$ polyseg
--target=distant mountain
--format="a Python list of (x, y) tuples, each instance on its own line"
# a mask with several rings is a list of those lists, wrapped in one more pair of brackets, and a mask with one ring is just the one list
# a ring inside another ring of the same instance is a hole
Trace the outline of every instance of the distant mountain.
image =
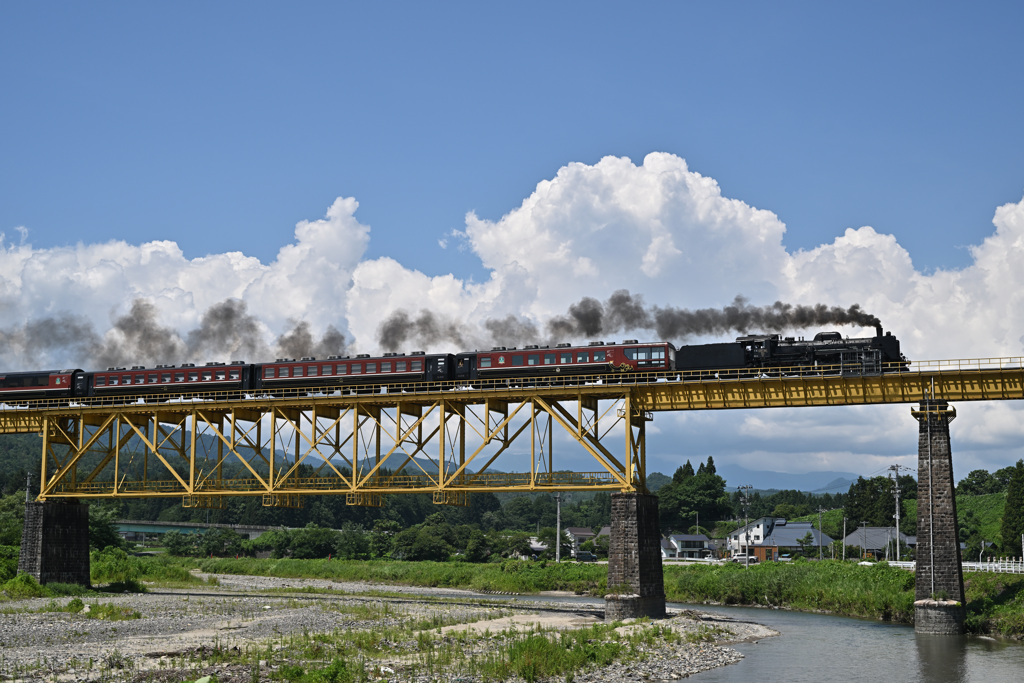
[(750, 470), (737, 465), (717, 464), (717, 473), (727, 480), (727, 490), (734, 490), (737, 486), (749, 484), (756, 490), (795, 490), (817, 494), (832, 493), (847, 493), (850, 487), (860, 475), (849, 472), (823, 471), (802, 473), (800, 474)]

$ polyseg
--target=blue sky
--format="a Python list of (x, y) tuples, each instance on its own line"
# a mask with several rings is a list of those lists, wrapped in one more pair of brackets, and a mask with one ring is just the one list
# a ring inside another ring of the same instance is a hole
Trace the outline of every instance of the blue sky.
[[(1024, 322), (1015, 296), (1019, 215), (1024, 214), (1024, 45), (1019, 36), (1024, 10), (1018, 3), (860, 3), (363, 3), (4, 3), (0, 7), (0, 248), (0, 308), (8, 331), (43, 315), (84, 315), (101, 335), (136, 297), (155, 303), (161, 324), (185, 334), (216, 301), (240, 298), (264, 324), (268, 341), (297, 319), (336, 326), (362, 350), (373, 350), (375, 325), (386, 311), (431, 308), (469, 325), (472, 317), (515, 315), (539, 323), (583, 295), (603, 299), (621, 286), (663, 305), (720, 307), (741, 293), (759, 305), (780, 298), (798, 303), (861, 304), (880, 315), (914, 359), (1024, 354)], [(674, 415), (663, 429), (695, 429), (703, 449), (760, 469), (783, 468), (784, 445), (755, 455), (767, 443), (759, 415), (731, 436), (729, 450), (715, 451), (724, 421)], [(989, 407), (973, 437), (964, 431), (965, 463), (993, 468), (1021, 458), (1017, 408)], [(803, 445), (814, 468), (840, 471), (850, 455), (825, 434)], [(911, 462), (907, 445), (883, 435), (859, 447), (878, 462)], [(21, 350), (4, 354), (3, 367), (64, 361)], [(649, 204), (653, 177), (677, 179), (661, 190), (685, 204)], [(650, 241), (631, 262), (617, 245)], [(523, 245), (560, 254), (554, 261), (516, 250)], [(863, 428), (860, 414), (845, 421), (851, 435)]]
[(993, 206), (1019, 200), (1024, 184), (1021, 7), (1015, 3), (867, 5), (730, 3), (591, 3), (300, 3), (298, 8), (274, 3), (81, 3), (51, 4), (7, 2), (0, 10), (0, 82), (3, 86), (0, 231), (26, 225), (36, 247), (115, 238), (135, 242), (173, 237), (189, 257), (236, 249), (269, 261), (297, 219), (316, 214), (339, 193), (359, 199), (359, 219), (387, 238), (372, 243), (370, 255), (387, 255), (430, 274), (475, 272), (477, 263), (436, 243), (471, 211), (494, 220), (515, 207), (536, 185), (570, 161), (592, 163), (609, 154), (638, 160), (653, 150), (684, 156), (694, 171), (716, 178), (727, 195), (775, 212), (788, 226), (784, 244), (791, 249), (810, 248), (850, 227), (865, 225), (896, 235), (922, 269), (965, 265), (965, 247), (989, 232)]

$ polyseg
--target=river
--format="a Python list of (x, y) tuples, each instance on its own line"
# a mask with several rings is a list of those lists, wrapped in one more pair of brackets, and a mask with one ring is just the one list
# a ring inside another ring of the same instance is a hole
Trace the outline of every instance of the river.
[(711, 607), (699, 605), (671, 605), (724, 614), (736, 619), (761, 623), (781, 632), (781, 636), (733, 646), (746, 656), (736, 664), (694, 675), (690, 678), (701, 683), (723, 682), (784, 681), (796, 683), (816, 683), (823, 681), (885, 680), (926, 683), (1000, 683), (1024, 680), (1024, 646), (982, 637), (930, 636), (916, 634), (912, 627), (849, 618), (750, 608)]

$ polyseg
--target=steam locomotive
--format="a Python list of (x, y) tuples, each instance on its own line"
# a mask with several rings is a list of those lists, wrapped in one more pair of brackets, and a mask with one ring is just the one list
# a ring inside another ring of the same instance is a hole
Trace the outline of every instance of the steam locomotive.
[(876, 374), (907, 369), (898, 339), (877, 326), (877, 335), (869, 338), (843, 338), (839, 332), (819, 332), (810, 341), (776, 334), (739, 336), (734, 342), (676, 346), (668, 342), (591, 342), (587, 345), (526, 346), (449, 354), (410, 353), (298, 359), (282, 358), (271, 363), (249, 364), (239, 360), (226, 363), (118, 367), (92, 372), (75, 369), (0, 374), (0, 403), (10, 405), (43, 399), (117, 398), (153, 395), (166, 398), (201, 392), (270, 394), (279, 389), (335, 390), (349, 388), (368, 391), (371, 386), (408, 384), (424, 390), (443, 382), (480, 387), (513, 384), (524, 378), (534, 378), (543, 383), (571, 383), (597, 377), (614, 381), (628, 378), (641, 379), (648, 373), (676, 372), (681, 380), (703, 377), (736, 378), (811, 372), (825, 374)]

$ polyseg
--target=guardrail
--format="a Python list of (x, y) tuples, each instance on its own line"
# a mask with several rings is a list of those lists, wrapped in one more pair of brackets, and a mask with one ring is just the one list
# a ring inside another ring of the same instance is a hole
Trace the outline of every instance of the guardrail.
[[(1024, 574), (1024, 558), (1012, 558), (1010, 559), (992, 559), (980, 562), (962, 562), (962, 571), (977, 572), (1010, 573), (1015, 574)], [(916, 562), (910, 561), (890, 561), (889, 565), (914, 571), (916, 567)]]

